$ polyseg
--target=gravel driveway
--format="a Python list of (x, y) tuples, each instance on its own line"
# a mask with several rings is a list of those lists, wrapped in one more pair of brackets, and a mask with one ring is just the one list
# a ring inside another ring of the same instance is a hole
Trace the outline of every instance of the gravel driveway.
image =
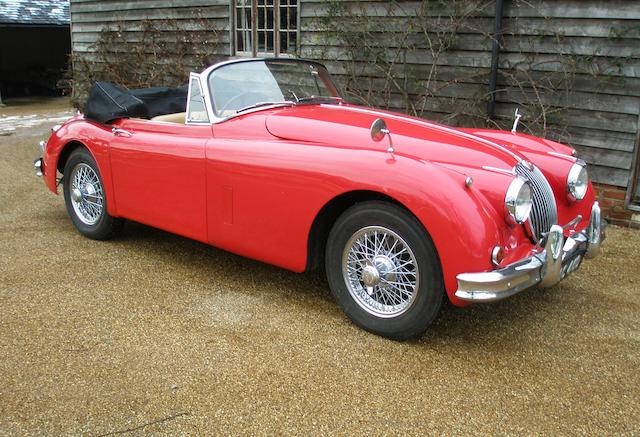
[[(81, 238), (67, 217), (62, 197), (51, 194), (31, 171), (38, 141), (50, 126), (30, 124), (0, 138), (0, 435), (241, 434), (477, 434), (640, 434), (640, 232), (610, 226), (603, 254), (550, 291), (528, 291), (500, 303), (464, 309), (447, 307), (422, 340), (398, 344), (367, 333), (351, 324), (333, 302), (321, 275), (297, 275), (131, 222), (122, 237), (106, 243)], [(9, 108), (0, 108), (0, 114), (13, 114)]]

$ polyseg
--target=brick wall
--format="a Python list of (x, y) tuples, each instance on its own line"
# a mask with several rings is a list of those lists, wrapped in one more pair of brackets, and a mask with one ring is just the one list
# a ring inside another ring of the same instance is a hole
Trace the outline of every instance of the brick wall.
[(640, 229), (640, 214), (629, 210), (625, 208), (625, 201), (626, 189), (621, 187), (603, 184), (594, 184), (596, 195), (596, 200), (598, 200), (602, 210), (603, 217), (611, 224), (615, 225)]

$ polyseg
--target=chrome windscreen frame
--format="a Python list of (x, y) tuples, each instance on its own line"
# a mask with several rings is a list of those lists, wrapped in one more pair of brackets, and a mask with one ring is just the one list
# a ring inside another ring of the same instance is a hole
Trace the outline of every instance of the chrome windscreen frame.
[[(276, 107), (282, 107), (281, 103), (267, 106), (263, 106), (250, 110), (244, 111), (240, 114), (234, 114), (224, 117), (215, 116), (215, 113), (211, 94), (209, 86), (209, 76), (216, 70), (227, 65), (231, 64), (249, 62), (257, 62), (269, 60), (276, 60), (294, 62), (299, 61), (316, 64), (327, 70), (325, 66), (319, 62), (307, 59), (295, 58), (238, 58), (225, 61), (212, 65), (199, 74), (201, 89), (205, 97), (207, 112), (210, 120), (209, 124), (215, 124), (223, 122), (238, 116), (260, 111)], [(339, 89), (330, 77), (330, 79), (333, 85), (338, 91)]]

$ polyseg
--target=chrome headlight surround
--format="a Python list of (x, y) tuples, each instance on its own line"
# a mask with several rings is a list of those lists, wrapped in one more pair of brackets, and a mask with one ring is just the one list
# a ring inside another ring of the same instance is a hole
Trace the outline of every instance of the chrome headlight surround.
[(588, 174), (586, 169), (586, 165), (583, 161), (579, 160), (570, 168), (567, 178), (567, 184), (566, 189), (569, 200), (574, 201), (580, 201), (585, 197), (588, 187)]
[(532, 191), (529, 182), (520, 177), (516, 177), (509, 186), (505, 198), (506, 219), (509, 224), (523, 224), (528, 218), (532, 208)]

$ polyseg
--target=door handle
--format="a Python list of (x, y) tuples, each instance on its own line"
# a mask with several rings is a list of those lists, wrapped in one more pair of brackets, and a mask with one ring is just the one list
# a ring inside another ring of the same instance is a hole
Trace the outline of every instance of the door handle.
[(121, 137), (128, 137), (126, 138), (132, 137), (133, 134), (130, 132), (123, 129), (113, 127), (112, 130), (113, 135)]

